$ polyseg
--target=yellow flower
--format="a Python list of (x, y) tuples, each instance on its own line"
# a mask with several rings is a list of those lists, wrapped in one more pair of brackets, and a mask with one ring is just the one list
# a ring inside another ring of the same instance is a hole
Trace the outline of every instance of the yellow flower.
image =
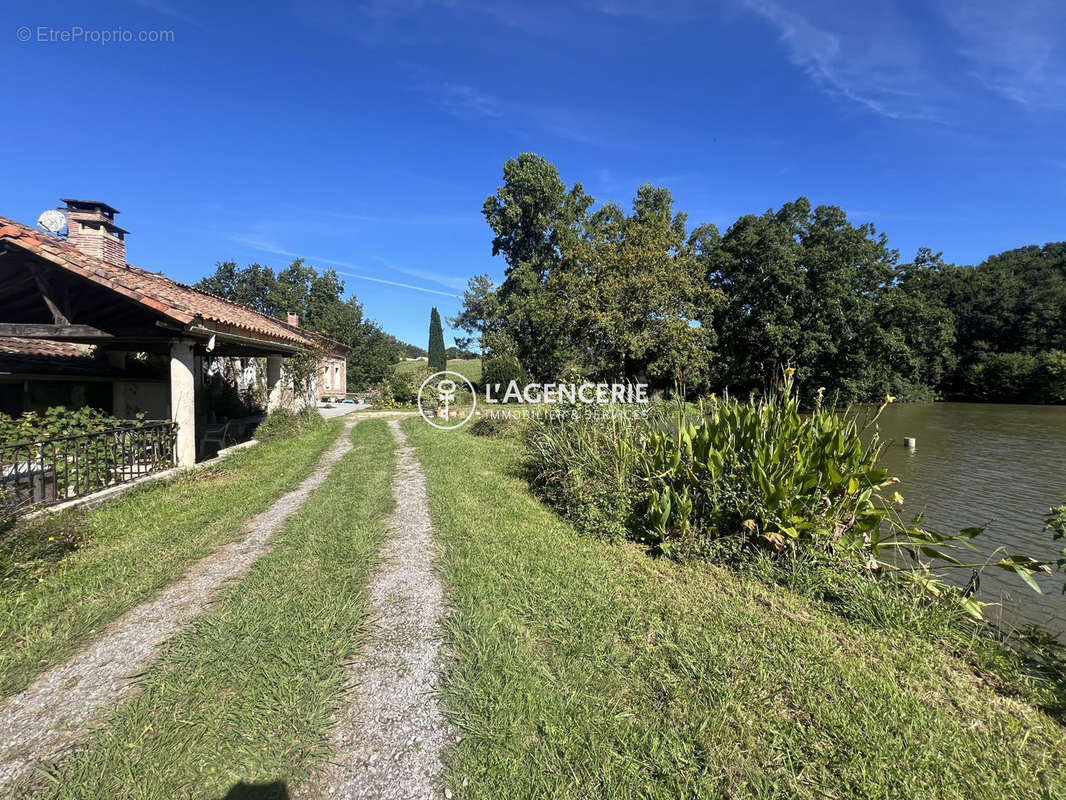
[(792, 377), (795, 373), (795, 369), (790, 367), (784, 370), (784, 373), (786, 377)]
[(885, 399), (885, 403), (888, 404), (892, 403), (895, 401), (896, 397), (888, 394), (886, 394)]
[(48, 537), (48, 541), (50, 542), (54, 541), (54, 537), (53, 536), (49, 536), (51, 537)]
[(904, 498), (897, 490), (893, 495), (891, 499), (893, 503), (901, 504), (904, 502)]

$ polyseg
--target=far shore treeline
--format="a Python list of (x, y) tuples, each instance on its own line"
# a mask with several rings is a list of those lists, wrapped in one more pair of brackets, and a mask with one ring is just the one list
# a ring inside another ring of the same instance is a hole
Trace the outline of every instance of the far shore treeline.
[(713, 223), (689, 227), (686, 213), (676, 211), (668, 188), (642, 185), (628, 212), (613, 202), (598, 204), (578, 183), (568, 187), (548, 160), (525, 152), (504, 164), (503, 183), (482, 208), (494, 235), (491, 248), (506, 261), (505, 279), (497, 287), (486, 274), (471, 279), (461, 312), (451, 323), (471, 334), (460, 346), (481, 345), (486, 381), (526, 376), (537, 381), (557, 380), (576, 370), (598, 380), (644, 381), (667, 393), (679, 386), (689, 395), (727, 389), (736, 396), (767, 388), (791, 364), (802, 392), (812, 396), (821, 387), (839, 402), (869, 401), (885, 397), (1040, 403), (1066, 402), (1066, 242), (1019, 248), (993, 256), (974, 268), (948, 264), (932, 249), (922, 248), (905, 264), (872, 224), (854, 224), (838, 206), (813, 206), (802, 197), (777, 209), (741, 217), (722, 234)]
[[(923, 248), (907, 263), (872, 224), (854, 222), (837, 206), (813, 206), (803, 197), (766, 212), (740, 217), (723, 234), (713, 223), (691, 226), (666, 187), (640, 186), (628, 212), (614, 202), (598, 203), (577, 183), (568, 187), (548, 160), (525, 152), (504, 164), (502, 185), (484, 203), (483, 211), (492, 233), (491, 248), (505, 263), (504, 280), (496, 286), (487, 274), (473, 277), (452, 326), (465, 332), (448, 351), (448, 359), (480, 349), (485, 383), (565, 380), (577, 374), (599, 382), (647, 382), (653, 391), (693, 396), (727, 390), (738, 397), (770, 387), (787, 365), (795, 368), (798, 390), (810, 400), (819, 390), (838, 403), (876, 401), (888, 395), (904, 400), (944, 399), (993, 402), (1066, 403), (1066, 242), (1032, 245), (993, 255), (975, 267), (950, 265), (933, 249)], [(333, 269), (319, 271), (298, 259), (282, 270), (223, 262), (197, 288), (282, 318), (289, 312), (300, 314), (300, 324), (349, 345), (348, 389), (360, 391), (387, 380), (398, 360), (427, 356), (427, 349), (399, 341), (365, 316), (357, 298), (342, 299), (344, 285)]]

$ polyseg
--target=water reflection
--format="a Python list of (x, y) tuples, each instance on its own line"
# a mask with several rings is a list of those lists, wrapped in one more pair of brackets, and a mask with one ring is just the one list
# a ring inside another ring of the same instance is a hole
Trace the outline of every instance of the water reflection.
[[(1043, 531), (1043, 516), (1049, 507), (1066, 502), (1066, 407), (945, 403), (917, 405), (896, 404), (888, 407), (877, 424), (882, 438), (896, 441), (885, 448), (881, 463), (902, 481), (899, 489), (905, 498), (904, 512), (908, 517), (924, 510), (927, 526), (948, 531), (976, 525), (986, 526), (986, 531), (976, 542), (985, 556), (1001, 545), (1011, 552), (1052, 560), (1058, 553), (1048, 534)], [(1066, 597), (1060, 593), (1064, 577), (1060, 575), (1040, 579), (1045, 595), (1034, 594), (1019, 578), (1003, 571), (988, 569), (982, 575), (980, 600), (1001, 600), (1004, 623), (1035, 622), (1057, 633), (1066, 632)], [(904, 436), (917, 437), (917, 447), (912, 451), (902, 445)]]

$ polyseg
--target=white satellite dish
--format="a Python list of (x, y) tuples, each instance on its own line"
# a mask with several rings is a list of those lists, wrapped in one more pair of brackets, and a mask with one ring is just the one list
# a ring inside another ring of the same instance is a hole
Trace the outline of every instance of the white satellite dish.
[(41, 213), (37, 221), (38, 226), (51, 233), (56, 234), (66, 225), (66, 218), (62, 211), (54, 209), (50, 209)]

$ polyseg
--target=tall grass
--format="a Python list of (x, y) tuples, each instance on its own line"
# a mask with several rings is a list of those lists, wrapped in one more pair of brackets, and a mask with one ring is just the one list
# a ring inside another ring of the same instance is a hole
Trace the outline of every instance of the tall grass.
[[(191, 564), (240, 535), (246, 520), (264, 510), (281, 495), (294, 488), (308, 475), (337, 434), (340, 422), (335, 420), (300, 436), (234, 452), (220, 462), (167, 480), (134, 488), (121, 497), (88, 511), (78, 532), (77, 548), (69, 548), (59, 530), (61, 520), (28, 523), (24, 530), (5, 533), (1, 561), (6, 575), (0, 583), (0, 697), (20, 691), (40, 672), (68, 657), (111, 621), (180, 577)], [(36, 544), (15, 541), (9, 537), (45, 537)]]
[(788, 370), (779, 388), (758, 399), (711, 398), (694, 409), (684, 404), (655, 406), (646, 414), (574, 414), (535, 422), (528, 430), (524, 462), (534, 491), (584, 532), (615, 539), (628, 538), (643, 542), (659, 553), (680, 560), (707, 557), (736, 563), (764, 555), (783, 562), (799, 557), (858, 564), (872, 575), (888, 573), (918, 589), (917, 594), (948, 599), (974, 617), (982, 616), (982, 605), (967, 592), (955, 590), (943, 577), (946, 570), (992, 566), (1015, 571), (1035, 586), (1031, 574), (1046, 567), (1024, 556), (1007, 556), (990, 565), (966, 561), (979, 527), (946, 534), (925, 528), (920, 517), (904, 522), (895, 511), (897, 480), (876, 464), (881, 446), (876, 436), (864, 436), (880, 411), (861, 424), (853, 414), (816, 403), (810, 410), (802, 410)]
[[(446, 754), (445, 782), (461, 800), (506, 798), (730, 798), (734, 800), (882, 798), (1046, 798), (1066, 796), (1063, 728), (1035, 707), (1051, 699), (1004, 680), (988, 661), (1004, 657), (1004, 650), (973, 646), (964, 632), (946, 640), (920, 625), (938, 622), (932, 613), (903, 624), (893, 614), (903, 603), (863, 605), (884, 612), (888, 621), (879, 629), (770, 582), (699, 560), (684, 563), (645, 557), (640, 548), (575, 534), (573, 527), (532, 498), (516, 477), (514, 441), (436, 431), (415, 419), (404, 424), (427, 474), (430, 508), (452, 611), (445, 631), (450, 656), (442, 686), (444, 709), (459, 735)], [(749, 564), (785, 575), (786, 560), (759, 553)], [(800, 556), (789, 559), (797, 582), (812, 579)], [(841, 581), (838, 572), (826, 575), (826, 588)]]
[(535, 494), (571, 521), (580, 532), (609, 539), (644, 538), (640, 502), (645, 493), (642, 480), (644, 449), (651, 433), (669, 423), (669, 408), (657, 405), (651, 408), (648, 415), (635, 419), (608, 408), (604, 414), (575, 413), (531, 419), (526, 431), (523, 464), (524, 471)]
[(309, 431), (324, 427), (326, 423), (324, 419), (314, 407), (306, 407), (297, 411), (286, 408), (280, 408), (271, 412), (256, 429), (255, 436), (260, 442), (265, 442), (294, 437)]

